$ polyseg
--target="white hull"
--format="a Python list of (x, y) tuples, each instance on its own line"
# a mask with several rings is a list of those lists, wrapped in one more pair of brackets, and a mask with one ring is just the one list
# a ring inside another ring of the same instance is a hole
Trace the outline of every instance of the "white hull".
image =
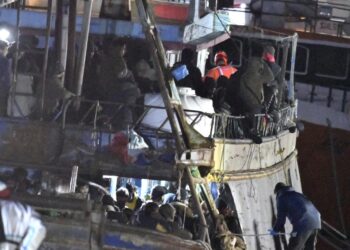
[[(268, 229), (272, 228), (276, 215), (275, 197), (273, 190), (276, 183), (283, 182), (291, 184), (297, 191), (301, 191), (301, 185), (297, 160), (297, 152), (295, 148), (297, 133), (290, 133), (286, 131), (274, 137), (265, 138), (262, 144), (259, 145), (252, 143), (248, 140), (225, 140), (217, 140), (215, 150), (215, 165), (218, 172), (224, 173), (224, 180), (229, 184), (237, 211), (244, 239), (247, 245), (247, 249), (276, 249), (276, 244), (272, 236), (268, 235)], [(286, 232), (291, 232), (291, 227), (289, 223), (286, 224)]]

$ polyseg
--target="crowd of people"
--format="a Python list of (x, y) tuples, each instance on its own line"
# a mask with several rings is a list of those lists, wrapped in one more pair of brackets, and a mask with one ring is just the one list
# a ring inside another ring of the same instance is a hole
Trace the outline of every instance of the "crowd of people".
[[(184, 239), (199, 239), (199, 229), (200, 223), (198, 215), (193, 209), (192, 198), (188, 191), (182, 187), (180, 193), (159, 185), (155, 185), (148, 196), (145, 200), (141, 199), (138, 195), (135, 186), (129, 183), (125, 184), (127, 185), (118, 188), (116, 192), (116, 200), (113, 200), (112, 196), (106, 194), (102, 198), (102, 202), (107, 219), (124, 224), (133, 225), (175, 235)], [(228, 227), (234, 234), (239, 232), (237, 221), (231, 218), (238, 218), (234, 214), (233, 210), (228, 206), (225, 197), (219, 196), (217, 205), (221, 216), (228, 223)], [(209, 227), (209, 231), (211, 235), (215, 235), (216, 226), (205, 203), (203, 201), (202, 208)]]
[[(242, 115), (248, 118), (245, 125), (247, 135), (257, 136), (255, 114), (267, 114), (275, 123), (279, 118), (278, 109), (287, 105), (286, 82), (280, 74), (282, 68), (276, 63), (275, 54), (275, 49), (271, 44), (264, 45), (255, 42), (251, 47), (251, 55), (239, 69), (231, 65), (232, 55), (222, 50), (216, 51), (214, 58), (214, 65), (208, 68), (204, 77), (196, 64), (196, 52), (190, 48), (182, 49), (181, 59), (172, 66), (171, 71), (178, 87), (185, 87), (193, 89), (197, 96), (212, 99), (214, 108), (217, 113), (223, 113), (236, 116)], [(126, 42), (120, 39), (106, 37), (101, 44), (92, 42), (89, 47), (83, 86), (83, 98), (102, 101), (101, 118), (103, 123), (119, 130), (127, 129), (137, 118), (137, 113), (132, 106), (142, 102), (143, 94), (159, 92), (156, 70), (152, 65), (149, 54), (141, 50), (135, 51), (128, 50)], [(33, 86), (33, 94), (35, 101), (31, 108), (31, 113), (29, 117), (35, 118), (42, 117), (46, 120), (52, 119), (65, 101), (75, 95), (73, 90), (64, 85), (64, 67), (51, 58), (48, 67), (47, 81), (44, 89), (41, 79), (35, 76)], [(10, 45), (0, 41), (0, 68), (3, 73), (0, 81), (1, 94), (0, 98), (2, 110), (0, 115), (6, 115), (10, 84), (10, 68), (7, 52)], [(35, 39), (23, 39), (20, 48), (23, 48), (19, 54), (18, 67), (18, 73), (39, 73), (39, 62), (26, 52), (35, 49), (37, 44)], [(110, 105), (117, 102), (120, 106)], [(89, 110), (83, 106), (81, 110)], [(44, 96), (44, 106), (41, 100)]]
[[(190, 205), (179, 199), (167, 199), (166, 197), (170, 194), (166, 187), (158, 185), (153, 187), (149, 196), (145, 201), (138, 196), (135, 186), (129, 183), (127, 183), (125, 187), (120, 187), (116, 192), (116, 198), (115, 202), (110, 195), (104, 195), (102, 198), (102, 203), (106, 214), (106, 218), (123, 224), (136, 225), (145, 228), (154, 230), (165, 233), (170, 233), (186, 239), (193, 239), (193, 234), (197, 233), (190, 228), (185, 228), (190, 224), (186, 220), (191, 221), (195, 220), (192, 210)], [(172, 195), (176, 196), (173, 192)]]
[[(107, 219), (118, 223), (137, 226), (153, 230), (164, 233), (169, 233), (185, 239), (198, 239), (198, 232), (199, 222), (198, 217), (193, 209), (191, 202), (191, 198), (183, 194), (179, 195), (168, 190), (163, 186), (157, 185), (153, 187), (151, 193), (146, 201), (142, 200), (138, 195), (135, 187), (128, 182), (125, 187), (120, 187), (116, 193), (116, 201), (109, 195), (103, 195), (102, 202)], [(274, 192), (276, 194), (277, 212), (277, 219), (272, 229), (268, 230), (272, 236), (276, 236), (280, 234), (286, 234), (278, 232), (284, 231), (284, 225), (287, 217), (293, 226), (288, 246), (291, 249), (315, 249), (318, 231), (321, 229), (321, 221), (320, 214), (311, 201), (301, 193), (297, 192), (290, 186), (284, 183), (280, 182), (275, 185)], [(219, 189), (219, 194), (215, 201), (216, 207), (219, 213), (219, 219), (224, 220), (228, 230), (233, 233), (236, 237), (235, 249), (245, 249), (245, 244), (243, 240), (239, 235), (244, 235), (242, 231), (237, 213), (231, 204), (232, 196), (230, 189), (227, 183), (221, 183)], [(218, 224), (214, 225), (215, 224), (207, 206), (203, 203), (201, 204), (208, 226), (210, 236), (215, 235), (215, 231)], [(213, 244), (216, 244), (217, 238), (211, 238)]]

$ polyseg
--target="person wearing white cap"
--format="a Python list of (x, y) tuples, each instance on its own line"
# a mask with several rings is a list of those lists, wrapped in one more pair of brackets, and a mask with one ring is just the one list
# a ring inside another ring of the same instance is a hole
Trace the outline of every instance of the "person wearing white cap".
[(35, 250), (39, 248), (46, 235), (46, 229), (39, 218), (39, 216), (30, 206), (17, 202), (9, 200), (11, 193), (10, 189), (8, 188), (6, 184), (0, 181), (0, 210), (1, 214), (0, 219), (0, 250)]

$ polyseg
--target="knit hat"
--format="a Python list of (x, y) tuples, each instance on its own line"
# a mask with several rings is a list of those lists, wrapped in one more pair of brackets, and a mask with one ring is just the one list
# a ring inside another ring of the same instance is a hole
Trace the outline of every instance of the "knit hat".
[(166, 188), (163, 186), (157, 186), (153, 187), (153, 188), (151, 192), (151, 199), (153, 200), (157, 200), (161, 198), (166, 192)]
[(288, 186), (284, 183), (282, 182), (280, 182), (276, 184), (274, 189), (274, 193), (276, 194), (281, 190), (286, 187)]
[(118, 197), (122, 197), (126, 198), (129, 197), (129, 193), (128, 189), (124, 188), (125, 187), (121, 187), (117, 190), (116, 195), (118, 199)]

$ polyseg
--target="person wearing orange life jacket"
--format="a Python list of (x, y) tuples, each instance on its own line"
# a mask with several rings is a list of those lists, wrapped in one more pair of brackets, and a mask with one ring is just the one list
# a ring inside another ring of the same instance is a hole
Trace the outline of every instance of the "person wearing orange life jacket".
[(215, 63), (216, 67), (213, 68), (208, 71), (205, 77), (204, 84), (203, 88), (201, 92), (203, 97), (212, 98), (213, 95), (217, 87), (219, 78), (222, 76), (226, 78), (226, 79), (230, 79), (231, 76), (237, 72), (236, 68), (230, 65), (228, 65), (228, 57), (225, 51), (218, 51), (215, 55)]

